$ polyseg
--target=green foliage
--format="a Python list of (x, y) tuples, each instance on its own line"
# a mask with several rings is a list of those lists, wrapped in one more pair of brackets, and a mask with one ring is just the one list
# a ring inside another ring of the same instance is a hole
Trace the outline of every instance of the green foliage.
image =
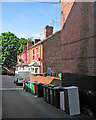
[(23, 51), (23, 45), (27, 45), (27, 39), (23, 38), (20, 39), (16, 37), (16, 35), (10, 32), (6, 32), (8, 33), (1, 33), (0, 39), (0, 43), (2, 43), (0, 46), (1, 49), (2, 47), (2, 51), (0, 52), (2, 60), (3, 65), (9, 68), (14, 67), (12, 66), (16, 65), (17, 59), (17, 55), (21, 52)]

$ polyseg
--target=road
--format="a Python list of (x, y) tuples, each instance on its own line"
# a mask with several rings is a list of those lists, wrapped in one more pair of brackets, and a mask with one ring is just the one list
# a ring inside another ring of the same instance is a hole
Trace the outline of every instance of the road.
[[(16, 86), (16, 85), (13, 81), (13, 77), (5, 75), (3, 75), (2, 78), (2, 118), (70, 118), (67, 120), (70, 120), (72, 118), (76, 118), (76, 120), (78, 120), (80, 118), (86, 118), (86, 119), (87, 120), (88, 120), (89, 117), (85, 115), (81, 114), (77, 116), (74, 116), (72, 117), (67, 114), (63, 111), (45, 102), (43, 98), (38, 98), (30, 93), (29, 92), (25, 92), (22, 88), (22, 86)], [(1, 94), (1, 89), (0, 92)]]

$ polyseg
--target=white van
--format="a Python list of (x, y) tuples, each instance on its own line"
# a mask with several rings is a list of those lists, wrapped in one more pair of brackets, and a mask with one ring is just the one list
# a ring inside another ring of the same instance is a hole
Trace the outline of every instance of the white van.
[(23, 80), (30, 80), (30, 71), (15, 71), (14, 82), (17, 84), (15, 85), (22, 84), (23, 84)]

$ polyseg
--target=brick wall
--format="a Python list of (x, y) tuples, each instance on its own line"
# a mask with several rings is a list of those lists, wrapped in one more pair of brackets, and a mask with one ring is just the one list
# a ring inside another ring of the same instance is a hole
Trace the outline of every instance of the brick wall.
[(43, 47), (44, 52), (44, 56), (43, 54), (44, 60), (44, 65), (43, 63), (44, 67), (44, 72), (48, 73), (47, 72), (47, 68), (50, 67), (51, 67), (52, 71), (57, 74), (61, 72), (62, 71), (61, 68), (61, 31), (58, 31), (58, 32), (48, 38), (43, 42), (43, 45), (44, 49)]
[(62, 29), (66, 21), (71, 10), (73, 5), (74, 4), (74, 0), (73, 1), (73, 2), (63, 2), (63, 0), (61, 0), (61, 4), (62, 2), (61, 7), (61, 29)]
[[(68, 17), (64, 25), (62, 30), (61, 31), (61, 37), (62, 55), (62, 72), (75, 73), (80, 74), (89, 75), (93, 76), (96, 75), (96, 71), (94, 71), (94, 69), (96, 58), (96, 52), (94, 50), (95, 46), (94, 45), (95, 39), (94, 26), (94, 3), (84, 2), (80, 3), (81, 2), (75, 2), (72, 7)], [(63, 19), (64, 18), (61, 18), (61, 22)], [(64, 4), (60, 3), (62, 4), (61, 6)]]
[(48, 84), (61, 85), (61, 80), (60, 79), (56, 77), (54, 77), (50, 76), (52, 77), (48, 76), (45, 77), (43, 76), (30, 74), (30, 81), (36, 81), (41, 83)]

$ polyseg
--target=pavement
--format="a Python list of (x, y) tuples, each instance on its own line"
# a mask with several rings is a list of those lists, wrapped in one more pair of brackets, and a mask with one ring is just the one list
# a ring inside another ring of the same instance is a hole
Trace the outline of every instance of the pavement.
[(1, 101), (2, 105), (2, 116), (3, 120), (5, 118), (24, 118), (22, 119), (27, 118), (25, 119), (32, 118), (30, 119), (35, 118), (63, 118), (63, 120), (84, 120), (82, 119), (87, 120), (89, 120), (90, 117), (81, 113), (80, 115), (73, 116), (69, 116), (71, 115), (65, 113), (64, 111), (57, 108), (56, 108), (50, 104), (49, 104), (46, 102), (45, 102), (43, 97), (38, 98), (34, 95), (30, 94), (32, 93), (26, 92), (22, 89), (22, 86), (16, 86), (16, 85), (13, 81), (13, 76), (3, 75), (2, 76), (2, 90), (0, 87), (0, 96), (2, 97)]

